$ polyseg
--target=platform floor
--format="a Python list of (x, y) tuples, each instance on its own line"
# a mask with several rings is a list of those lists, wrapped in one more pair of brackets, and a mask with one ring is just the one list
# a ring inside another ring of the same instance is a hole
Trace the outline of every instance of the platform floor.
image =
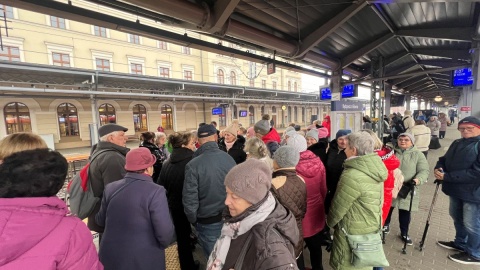
[[(436, 243), (437, 240), (453, 240), (455, 233), (453, 222), (448, 213), (448, 209), (449, 201), (447, 196), (440, 191), (430, 223), (429, 231), (423, 251), (419, 251), (419, 242), (421, 239), (435, 189), (433, 173), (433, 168), (439, 157), (443, 156), (450, 145), (455, 139), (460, 138), (460, 134), (456, 129), (456, 125), (448, 127), (445, 139), (440, 140), (442, 148), (435, 150), (429, 150), (428, 159), (431, 171), (429, 181), (425, 184), (419, 187), (421, 193), (420, 210), (412, 214), (412, 220), (410, 230), (410, 236), (414, 242), (414, 246), (407, 246), (407, 254), (402, 254), (403, 243), (399, 238), (398, 213), (395, 211), (392, 218), (391, 231), (386, 237), (385, 252), (391, 266), (386, 269), (411, 270), (454, 270), (458, 269), (465, 270), (480, 269), (480, 267), (475, 266), (458, 264), (450, 260), (447, 256), (455, 252), (439, 247)], [(167, 270), (173, 270), (180, 269), (178, 262), (176, 250), (176, 246), (173, 246), (166, 251)], [(76, 149), (60, 150), (65, 156), (80, 154), (84, 154), (89, 152), (89, 148), (78, 148)], [(323, 260), (324, 270), (332, 269), (328, 264), (330, 254), (325, 251), (323, 253)], [(138, 142), (129, 142), (128, 146), (135, 149), (138, 145)], [(197, 247), (195, 257), (201, 257), (200, 248)], [(306, 250), (306, 266), (310, 265), (308, 257), (308, 250)]]

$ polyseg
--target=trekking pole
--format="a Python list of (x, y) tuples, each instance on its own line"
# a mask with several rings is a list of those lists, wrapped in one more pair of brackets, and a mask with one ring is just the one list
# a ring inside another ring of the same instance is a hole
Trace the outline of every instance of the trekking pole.
[(404, 241), (404, 245), (402, 249), (402, 254), (406, 254), (406, 250), (408, 238), (408, 234), (411, 220), (411, 212), (413, 201), (415, 187), (415, 183), (412, 179), (410, 194), (411, 192), (411, 196), (409, 208), (410, 219), (408, 224), (407, 227), (406, 235)]
[(432, 202), (427, 219), (424, 230), (422, 238), (420, 242), (419, 250), (422, 251), (424, 246), (430, 223), (430, 219), (433, 212), (434, 206), (436, 202), (438, 193), (439, 187), (442, 183), (442, 181), (440, 180), (436, 180), (433, 182), (437, 185), (436, 186)]

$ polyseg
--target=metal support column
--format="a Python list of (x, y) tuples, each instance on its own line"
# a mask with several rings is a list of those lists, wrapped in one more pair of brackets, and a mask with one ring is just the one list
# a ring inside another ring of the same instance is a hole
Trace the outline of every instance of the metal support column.
[[(383, 104), (382, 99), (384, 99), (385, 94), (384, 89), (385, 85), (384, 80), (378, 80), (372, 82), (371, 89), (371, 99), (370, 104), (371, 118), (375, 118), (378, 120), (373, 126), (373, 131), (376, 132), (379, 138), (383, 138), (383, 129), (382, 120), (384, 112)], [(377, 57), (373, 57), (371, 62), (372, 78), (380, 78), (384, 76), (384, 63), (382, 55)]]
[(175, 132), (178, 130), (177, 125), (177, 117), (176, 112), (177, 114), (176, 104), (176, 100), (177, 99), (173, 98), (173, 128)]

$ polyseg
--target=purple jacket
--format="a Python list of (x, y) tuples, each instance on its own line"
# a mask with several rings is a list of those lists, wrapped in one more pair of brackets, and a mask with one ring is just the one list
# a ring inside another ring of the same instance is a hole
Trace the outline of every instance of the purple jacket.
[(64, 202), (56, 197), (38, 197), (34, 198), (0, 198), (0, 269), (4, 270), (33, 269), (49, 270), (58, 269), (78, 270), (103, 269), (102, 265), (99, 261), (91, 233), (83, 222), (76, 217), (70, 216), (67, 207)]

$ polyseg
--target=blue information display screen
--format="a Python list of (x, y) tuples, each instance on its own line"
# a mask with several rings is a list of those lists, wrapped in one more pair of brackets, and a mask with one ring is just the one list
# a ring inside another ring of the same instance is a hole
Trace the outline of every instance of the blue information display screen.
[(213, 108), (212, 109), (212, 115), (222, 115), (223, 110), (222, 109), (221, 107), (215, 107)]
[[(349, 98), (354, 97), (356, 96), (355, 85), (351, 84), (352, 85), (345, 85), (343, 88), (341, 96), (343, 98)], [(331, 92), (330, 88), (326, 87), (328, 88), (321, 88), (320, 91), (320, 99), (323, 100), (330, 100), (331, 98)]]
[(240, 110), (239, 113), (239, 117), (247, 117), (247, 111), (245, 110)]
[(452, 76), (452, 86), (454, 87), (472, 85), (473, 83), (472, 69), (470, 68), (466, 68), (462, 69), (454, 70)]

